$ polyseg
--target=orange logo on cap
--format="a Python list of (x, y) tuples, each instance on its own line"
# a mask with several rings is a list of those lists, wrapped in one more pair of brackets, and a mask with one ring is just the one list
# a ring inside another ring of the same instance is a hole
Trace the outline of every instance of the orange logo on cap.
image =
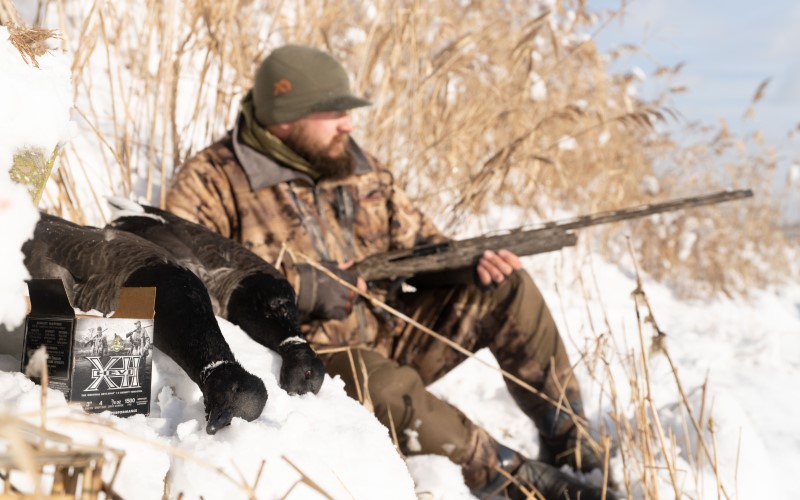
[(290, 81), (285, 79), (281, 79), (274, 84), (274, 90), (273, 95), (276, 96), (287, 93), (287, 92), (291, 91), (293, 87)]

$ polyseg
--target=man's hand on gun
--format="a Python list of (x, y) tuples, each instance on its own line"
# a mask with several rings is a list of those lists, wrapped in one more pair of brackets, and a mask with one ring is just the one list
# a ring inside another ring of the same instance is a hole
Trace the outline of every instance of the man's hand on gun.
[(476, 270), (481, 286), (488, 287), (499, 285), (505, 282), (508, 277), (521, 268), (521, 262), (519, 257), (510, 251), (502, 249), (496, 252), (489, 250), (485, 251), (478, 262)]

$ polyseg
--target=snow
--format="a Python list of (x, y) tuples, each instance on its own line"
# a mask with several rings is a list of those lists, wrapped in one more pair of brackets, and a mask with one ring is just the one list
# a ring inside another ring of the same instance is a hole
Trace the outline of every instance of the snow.
[(546, 84), (539, 74), (534, 71), (533, 70), (530, 74), (531, 83), (530, 96), (532, 100), (536, 102), (540, 102), (544, 101), (547, 97), (547, 88)]
[(566, 151), (574, 151), (577, 147), (577, 142), (575, 138), (568, 135), (564, 135), (559, 138), (557, 142), (559, 150)]
[(645, 72), (640, 67), (636, 66), (631, 70), (630, 74), (632, 78), (641, 82), (646, 81), (647, 77)]
[[(75, 125), (69, 121), (69, 111), (72, 104), (68, 57), (56, 55), (48, 55), (38, 58), (39, 69), (27, 63), (8, 40), (10, 32), (0, 25), (0, 142), (0, 170), (6, 172), (12, 167), (14, 153), (24, 149), (41, 148), (48, 159), (56, 145), (68, 139)], [(26, 308), (24, 298), (26, 288), (23, 281), (29, 276), (22, 263), (21, 246), (31, 235), (39, 215), (30, 203), (26, 203), (30, 198), (24, 187), (12, 183), (7, 175), (0, 175), (0, 234), (4, 234), (4, 245), (0, 247), (0, 260), (4, 263), (0, 270), (0, 280), (4, 285), (0, 290), (0, 323), (9, 328), (18, 323), (24, 316)]]
[(24, 282), (29, 276), (23, 264), (22, 244), (33, 234), (33, 229), (39, 215), (30, 201), (30, 196), (24, 187), (12, 183), (6, 175), (0, 175), (0, 234), (4, 234), (3, 243), (0, 247), (0, 260), (3, 264), (0, 268), (0, 321), (8, 329), (17, 324), (23, 319), (26, 312), (26, 305), (24, 298), (27, 289)]
[(791, 186), (797, 184), (800, 179), (800, 165), (796, 164), (792, 164), (787, 175), (787, 184)]
[(0, 73), (0, 111), (2, 118), (0, 122), (0, 165), (10, 167), (14, 151), (11, 147), (20, 148), (43, 148), (48, 158), (55, 146), (68, 140), (73, 133), (74, 126), (69, 117), (72, 104), (72, 88), (70, 80), (70, 57), (60, 53), (53, 53), (37, 58), (38, 68), (25, 62), (15, 47), (8, 41), (9, 35), (8, 29), (0, 25), (0, 59), (3, 69)]
[[(125, 498), (161, 498), (167, 482), (169, 498), (249, 498), (248, 487), (256, 498), (319, 498), (311, 483), (334, 498), (469, 498), (458, 467), (439, 456), (418, 456), (402, 461), (387, 432), (367, 410), (345, 395), (341, 380), (327, 377), (319, 395), (290, 396), (277, 386), (280, 358), (252, 341), (237, 327), (219, 318), (222, 331), (241, 364), (264, 380), (270, 397), (262, 416), (253, 422), (238, 420), (213, 436), (205, 434), (201, 392), (172, 360), (155, 351), (151, 414), (123, 419), (106, 414), (88, 415), (66, 403), (60, 392), (47, 391), (47, 429), (70, 436), (74, 441), (126, 451), (113, 487)], [(800, 375), (800, 285), (788, 285), (753, 291), (749, 299), (712, 296), (690, 301), (677, 298), (670, 289), (643, 274), (643, 286), (660, 326), (666, 334), (666, 345), (694, 413), (705, 413), (704, 441), (713, 443), (722, 482), (732, 498), (793, 498), (793, 469), (800, 461), (800, 437), (795, 428), (800, 406), (796, 397)], [(608, 373), (614, 377), (623, 418), (635, 426), (628, 360), (638, 358), (641, 349), (632, 290), (637, 286), (631, 262), (605, 262), (590, 246), (590, 237), (580, 248), (524, 259), (525, 266), (537, 281), (559, 325), (572, 360), (589, 359), (600, 333), (607, 342)], [(25, 65), (6, 41), (5, 29), (0, 26), (0, 161), (7, 166), (15, 149), (33, 145), (48, 150), (70, 138), (68, 56), (57, 52), (40, 58), (40, 71)], [(535, 427), (513, 404), (498, 373), (470, 359), (431, 387), (433, 392), (455, 404), (504, 443), (532, 457), (539, 451)], [(4, 236), (0, 249), (0, 320), (9, 327), (20, 324), (24, 316), (25, 273), (20, 246), (30, 235), (38, 214), (25, 190), (0, 175), (0, 230)], [(707, 459), (702, 461), (702, 477), (696, 479), (690, 471), (697, 460), (698, 435), (686, 423), (674, 374), (664, 354), (653, 354), (649, 361), (651, 398), (663, 428), (674, 435), (678, 481), (684, 494), (696, 498), (717, 498), (716, 480)], [(9, 355), (0, 358), (0, 416), (22, 418), (39, 425), (42, 389), (19, 372), (19, 362)], [(578, 363), (576, 369), (591, 422), (612, 428), (605, 374), (595, 379), (586, 368), (593, 363)], [(513, 227), (518, 214), (509, 209), (497, 209), (492, 227)], [(668, 471), (658, 470), (658, 490), (663, 497), (673, 496)], [(642, 483), (634, 476), (630, 492), (634, 498), (643, 498)], [(611, 465), (620, 478), (621, 458), (616, 454)], [(490, 353), (481, 350), (477, 355), (492, 364)], [(645, 328), (645, 349), (653, 332)], [(108, 480), (114, 472), (110, 466), (103, 473)], [(15, 475), (16, 484), (23, 485), (26, 478)], [(7, 354), (18, 353), (5, 342)]]

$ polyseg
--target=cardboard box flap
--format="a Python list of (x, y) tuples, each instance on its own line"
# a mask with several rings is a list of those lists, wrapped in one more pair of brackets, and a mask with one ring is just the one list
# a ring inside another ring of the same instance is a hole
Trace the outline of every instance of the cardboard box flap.
[(116, 311), (112, 317), (117, 318), (144, 319), (154, 319), (154, 311), (156, 287), (132, 287), (121, 289)]
[(70, 303), (61, 279), (34, 279), (27, 282), (29, 291), (31, 306), (31, 314), (41, 316), (51, 316), (74, 317), (74, 310)]

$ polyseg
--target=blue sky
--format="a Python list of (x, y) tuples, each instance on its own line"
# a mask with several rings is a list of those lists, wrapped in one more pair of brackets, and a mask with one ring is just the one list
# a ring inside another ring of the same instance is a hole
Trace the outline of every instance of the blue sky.
[[(635, 0), (627, 6), (625, 15), (614, 21), (594, 38), (602, 51), (624, 43), (633, 43), (643, 48), (642, 52), (623, 56), (615, 69), (629, 69), (639, 65), (649, 76), (658, 65), (673, 66), (680, 62), (686, 63), (675, 83), (689, 86), (689, 93), (676, 95), (671, 104), (687, 119), (713, 123), (724, 117), (733, 130), (740, 133), (759, 129), (763, 131), (768, 142), (778, 146), (782, 166), (800, 161), (800, 139), (788, 140), (786, 135), (800, 125), (800, 0), (786, 0)], [(759, 84), (767, 78), (771, 78), (764, 97), (757, 106), (754, 118), (745, 120), (744, 115)], [(620, 7), (620, 0), (588, 0), (588, 6), (594, 10)]]

